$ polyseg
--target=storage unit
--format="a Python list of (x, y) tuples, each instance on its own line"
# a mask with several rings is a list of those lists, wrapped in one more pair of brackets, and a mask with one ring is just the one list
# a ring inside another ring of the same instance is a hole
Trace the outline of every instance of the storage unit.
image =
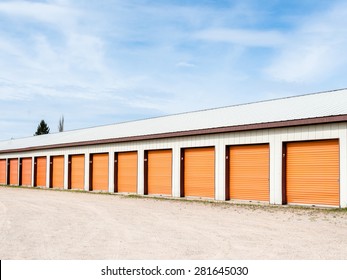
[(18, 173), (18, 159), (9, 159), (9, 168), (8, 172), (9, 174), (9, 184), (12, 185), (18, 185), (19, 183), (18, 178), (19, 180)]
[(137, 152), (119, 152), (121, 153), (116, 153), (115, 158), (115, 192), (119, 192), (136, 193), (137, 191), (137, 187), (138, 159)]
[(59, 189), (64, 187), (64, 156), (53, 156), (52, 158), (51, 156), (50, 169), (51, 167), (50, 178), (50, 187)]
[(92, 153), (90, 162), (91, 166), (90, 171), (91, 169), (91, 190), (98, 191), (108, 191), (109, 166), (109, 155), (106, 153), (102, 154), (93, 154)]
[(286, 144), (285, 156), (286, 160), (285, 166), (286, 172), (285, 182), (286, 194), (286, 202), (289, 203), (299, 204), (322, 205), (339, 206), (340, 202), (339, 190), (340, 192), (339, 175), (339, 140), (323, 140), (321, 141), (293, 142)]
[(153, 150), (151, 151), (147, 151), (147, 183), (145, 193), (150, 194), (154, 194), (165, 195), (169, 196), (172, 195), (172, 150)]
[(69, 159), (69, 189), (78, 190), (84, 190), (85, 167), (85, 156), (83, 155), (71, 155)]
[(229, 171), (228, 177), (229, 177), (228, 183), (229, 187), (227, 190), (227, 198), (231, 199), (255, 201), (269, 201), (270, 186), (269, 177), (269, 144), (263, 144), (261, 145), (248, 145), (230, 146), (228, 149), (228, 168), (227, 172)]
[(46, 172), (47, 166), (46, 157), (36, 157), (35, 159), (34, 182), (34, 186), (45, 187), (46, 185)]
[(207, 147), (205, 148), (191, 148), (183, 150), (183, 161), (182, 165), (183, 169), (183, 186), (182, 191), (184, 196), (193, 197), (198, 197), (215, 198), (215, 152), (213, 147)]
[(0, 184), (6, 185), (4, 184), (8, 183), (6, 181), (6, 159), (0, 159)]
[(23, 158), (21, 159), (20, 174), (20, 183), (18, 184), (25, 186), (32, 186), (32, 158)]
[[(214, 199), (220, 201), (232, 200), (260, 202), (279, 205), (288, 203), (297, 204), (330, 206), (347, 208), (347, 89), (344, 89), (218, 108), (132, 121), (53, 134), (0, 141), (0, 184), (24, 184), (38, 185), (81, 190), (90, 190), (169, 196), (176, 198), (185, 197)], [(30, 163), (29, 157), (33, 159), (32, 178), (30, 182)], [(52, 164), (48, 165), (39, 159), (51, 159)]]

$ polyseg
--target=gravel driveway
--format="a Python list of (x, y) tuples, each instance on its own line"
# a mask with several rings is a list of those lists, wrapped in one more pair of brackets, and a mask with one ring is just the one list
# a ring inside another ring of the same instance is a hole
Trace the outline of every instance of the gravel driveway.
[(17, 188), (0, 187), (0, 259), (216, 259), (347, 259), (347, 211), (337, 211), (283, 207), (236, 205), (228, 203), (214, 203), (129, 197), (118, 195), (109, 195)]

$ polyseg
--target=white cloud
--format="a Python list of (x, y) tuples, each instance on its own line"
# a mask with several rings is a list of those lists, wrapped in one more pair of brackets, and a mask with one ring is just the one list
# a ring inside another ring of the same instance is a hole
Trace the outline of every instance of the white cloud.
[(231, 43), (248, 47), (272, 47), (283, 44), (285, 41), (284, 35), (279, 32), (275, 31), (261, 31), (257, 30), (237, 29), (223, 29), (219, 28), (217, 29), (209, 29), (198, 32), (193, 36), (196, 38), (202, 40), (210, 41), (215, 42), (220, 42)]
[(12, 17), (23, 17), (37, 21), (59, 25), (64, 25), (75, 17), (80, 13), (70, 7), (62, 5), (62, 3), (58, 4), (52, 3), (46, 3), (26, 1), (11, 1), (9, 2), (4, 2), (0, 3), (0, 13), (4, 13)]
[(310, 42), (303, 42), (302, 46), (289, 47), (282, 51), (275, 61), (266, 71), (273, 78), (287, 82), (296, 82), (307, 83), (312, 82), (316, 79), (322, 79), (341, 63), (341, 61), (337, 56), (336, 49), (330, 45), (323, 45), (322, 43), (314, 44)]
[(177, 67), (188, 68), (193, 68), (197, 66), (195, 64), (184, 61), (180, 61), (182, 62), (178, 62), (176, 65)]
[[(68, 1), (56, 1), (49, 3), (42, 3), (23, 1), (0, 3), (0, 14), (5, 13), (10, 16), (10, 20), (15, 26), (19, 26), (24, 30), (30, 30), (27, 34), (23, 33), (20, 37), (14, 33), (4, 32), (0, 33), (0, 67), (7, 70), (2, 73), (0, 78), (10, 81), (0, 89), (0, 99), (4, 100), (13, 99), (24, 99), (33, 98), (37, 95), (42, 96), (94, 99), (103, 98), (96, 93), (98, 84), (102, 84), (101, 89), (110, 83), (114, 87), (116, 83), (114, 76), (111, 82), (112, 71), (106, 65), (105, 51), (103, 41), (100, 37), (89, 32), (79, 21), (88, 18), (87, 14), (70, 6)], [(55, 31), (46, 30), (47, 23), (54, 24)], [(33, 25), (31, 21), (40, 22)]]
[(289, 34), (286, 39), (286, 43), (278, 48), (277, 53), (272, 60), (269, 61), (270, 65), (263, 70), (270, 78), (291, 83), (311, 83), (320, 80), (328, 79), (337, 72), (341, 66), (346, 66), (347, 60), (345, 53), (347, 42), (347, 4), (339, 4), (330, 10), (309, 16), (299, 22), (295, 30)]

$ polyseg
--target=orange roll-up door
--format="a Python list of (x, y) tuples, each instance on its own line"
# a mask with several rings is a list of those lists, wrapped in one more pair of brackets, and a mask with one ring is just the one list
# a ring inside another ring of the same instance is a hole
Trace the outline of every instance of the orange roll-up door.
[(6, 185), (4, 184), (8, 183), (6, 181), (6, 159), (1, 159), (0, 162), (0, 184)]
[(84, 190), (84, 186), (85, 168), (85, 156), (83, 155), (72, 155), (70, 159), (70, 168), (71, 172), (70, 177), (70, 188), (73, 189), (80, 190)]
[(46, 187), (46, 169), (47, 168), (46, 161), (46, 157), (37, 157), (36, 160), (36, 171), (35, 178), (36, 186)]
[(92, 162), (92, 190), (104, 191), (108, 191), (109, 168), (109, 155), (106, 153), (102, 154), (93, 154), (91, 158)]
[(286, 195), (287, 203), (291, 203), (317, 205), (325, 205), (340, 206), (339, 189), (339, 144), (338, 140), (324, 140), (322, 141), (298, 142), (288, 143), (286, 153)]
[(269, 201), (269, 146), (267, 143), (262, 145), (254, 145), (232, 146), (229, 149), (229, 195), (230, 199), (248, 200), (265, 201)]
[(52, 172), (51, 176), (52, 180), (52, 188), (63, 188), (64, 186), (64, 156), (53, 156), (51, 160), (52, 164), (51, 170)]
[(22, 159), (21, 174), (21, 185), (26, 186), (32, 186), (32, 158), (24, 158)]
[(123, 153), (118, 153), (117, 158), (118, 156), (117, 165), (117, 174), (118, 172), (117, 181), (117, 191), (119, 192), (123, 192), (136, 193), (137, 191), (137, 167), (138, 163), (137, 152), (121, 152)]
[(18, 159), (10, 159), (9, 162), (10, 173), (9, 176), (9, 184), (12, 185), (18, 185)]
[(172, 195), (172, 150), (157, 150), (155, 151), (148, 151), (148, 181), (147, 185), (148, 189), (148, 194), (153, 194)]
[(215, 161), (214, 148), (191, 148), (184, 150), (184, 195), (187, 196), (214, 198), (215, 196), (214, 188), (215, 180)]

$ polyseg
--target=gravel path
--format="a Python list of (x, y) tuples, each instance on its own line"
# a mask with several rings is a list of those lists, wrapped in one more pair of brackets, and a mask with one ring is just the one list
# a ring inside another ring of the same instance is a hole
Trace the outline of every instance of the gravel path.
[(58, 191), (0, 187), (0, 259), (175, 259), (347, 259), (347, 211), (335, 211), (286, 207), (234, 205), (227, 203), (210, 203), (130, 197), (118, 195), (106, 195)]

